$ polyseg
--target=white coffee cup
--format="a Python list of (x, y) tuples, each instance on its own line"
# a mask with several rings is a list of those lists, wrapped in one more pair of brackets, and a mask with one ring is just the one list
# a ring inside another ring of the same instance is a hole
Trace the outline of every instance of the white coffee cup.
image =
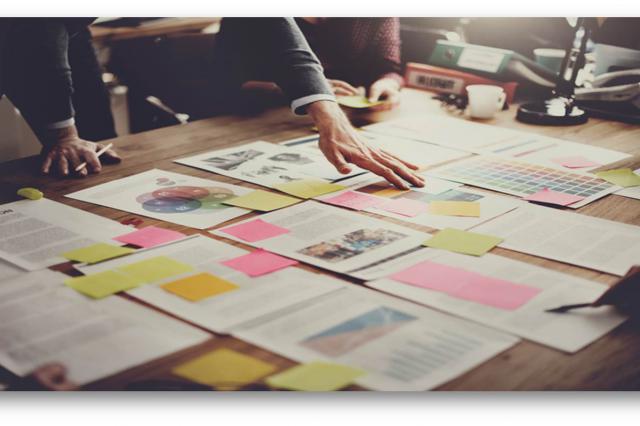
[(507, 96), (501, 87), (492, 85), (469, 85), (466, 88), (468, 94), (470, 114), (472, 118), (487, 119), (493, 118), (495, 116), (496, 112), (502, 109)]

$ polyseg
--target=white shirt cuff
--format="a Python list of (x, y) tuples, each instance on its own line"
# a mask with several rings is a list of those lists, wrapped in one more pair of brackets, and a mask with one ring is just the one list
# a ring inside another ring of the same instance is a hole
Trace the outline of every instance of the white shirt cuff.
[(52, 123), (51, 123), (45, 127), (48, 129), (59, 129), (72, 126), (73, 125), (75, 125), (75, 120), (72, 116), (71, 118), (65, 120)]
[(293, 100), (291, 104), (291, 108), (294, 114), (300, 115), (304, 115), (306, 112), (306, 110), (301, 108), (306, 106), (311, 103), (319, 101), (331, 101), (335, 102), (336, 100), (335, 95), (323, 94), (315, 94), (306, 96)]

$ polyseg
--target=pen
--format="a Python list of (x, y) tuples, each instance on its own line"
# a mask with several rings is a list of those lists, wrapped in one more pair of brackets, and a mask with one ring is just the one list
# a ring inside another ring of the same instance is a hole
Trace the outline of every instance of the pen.
[[(109, 149), (113, 146), (113, 143), (109, 143), (101, 149), (96, 153), (96, 156), (99, 157), (103, 154)], [(87, 166), (87, 162), (83, 162), (75, 168), (75, 172), (79, 172)]]
[(550, 309), (545, 310), (545, 312), (556, 313), (564, 313), (574, 309), (582, 308), (587, 307), (594, 307), (593, 303), (581, 303), (579, 304), (575, 304), (565, 305)]

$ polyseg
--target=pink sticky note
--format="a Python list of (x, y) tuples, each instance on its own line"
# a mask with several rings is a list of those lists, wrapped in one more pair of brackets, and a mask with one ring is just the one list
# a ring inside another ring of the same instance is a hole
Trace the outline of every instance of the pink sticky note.
[(568, 168), (583, 168), (597, 166), (601, 165), (582, 156), (570, 156), (568, 157), (560, 157), (551, 160), (554, 162)]
[(153, 226), (150, 226), (113, 238), (115, 240), (127, 244), (129, 244), (144, 248), (152, 247), (169, 242), (180, 239), (185, 237), (185, 235), (179, 232), (165, 229)]
[(236, 237), (248, 242), (255, 242), (285, 234), (291, 231), (287, 229), (276, 225), (271, 224), (260, 219), (256, 219), (251, 221), (228, 227), (220, 230), (222, 232)]
[(567, 194), (550, 190), (548, 188), (544, 188), (544, 189), (536, 193), (530, 195), (522, 199), (529, 201), (533, 201), (563, 206), (567, 206), (571, 204), (575, 203), (584, 199), (584, 197), (571, 194)]
[(222, 262), (222, 264), (251, 276), (251, 277), (255, 277), (270, 273), (287, 267), (298, 264), (298, 262), (260, 249), (247, 254)]
[(540, 289), (478, 274), (473, 272), (429, 261), (424, 261), (407, 269), (394, 274), (390, 278), (400, 282), (445, 293), (452, 297), (471, 301), (505, 310), (513, 310), (523, 305), (539, 293)]
[(353, 191), (347, 191), (343, 193), (329, 198), (324, 199), (321, 201), (331, 204), (349, 208), (356, 210), (363, 210), (372, 207), (380, 206), (388, 201), (374, 196), (373, 196)]
[(423, 202), (411, 199), (405, 198), (397, 198), (389, 201), (379, 207), (381, 209), (390, 212), (409, 217), (414, 217), (420, 214), (428, 211), (428, 204)]

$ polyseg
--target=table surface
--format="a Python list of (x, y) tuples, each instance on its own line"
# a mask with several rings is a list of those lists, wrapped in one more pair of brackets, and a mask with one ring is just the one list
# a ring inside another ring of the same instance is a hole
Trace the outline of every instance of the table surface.
[(125, 26), (113, 27), (94, 24), (90, 28), (94, 41), (98, 43), (106, 43), (137, 38), (161, 36), (177, 33), (199, 32), (212, 25), (219, 24), (221, 18), (212, 17), (210, 18), (165, 18), (153, 21), (149, 21), (137, 26)]
[[(31, 186), (41, 189), (48, 198), (119, 221), (138, 216), (122, 211), (65, 198), (65, 194), (155, 168), (257, 188), (258, 186), (173, 163), (174, 159), (211, 150), (234, 146), (257, 140), (277, 142), (311, 134), (312, 123), (308, 117), (296, 117), (286, 108), (278, 108), (253, 116), (224, 116), (118, 138), (111, 140), (124, 160), (120, 165), (106, 166), (100, 174), (83, 179), (63, 179), (38, 175), (39, 158), (33, 157), (2, 163), (0, 170), (0, 202), (5, 203), (18, 199), (14, 192), (20, 187)], [(640, 390), (640, 321), (631, 320), (579, 352), (571, 355), (525, 340), (476, 368), (438, 388), (444, 390)], [(485, 123), (539, 133), (634, 154), (632, 158), (617, 164), (632, 167), (640, 167), (640, 126), (594, 119), (584, 125), (571, 127), (547, 127), (527, 125), (515, 121), (516, 108), (512, 107)], [(108, 389), (119, 390), (157, 380), (181, 381), (170, 372), (175, 365), (216, 348), (225, 347), (240, 351), (272, 363), (283, 369), (293, 365), (292, 361), (232, 337), (212, 334), (210, 340), (200, 345), (87, 385), (86, 389), (103, 390)], [(415, 114), (450, 114), (427, 92), (405, 89), (401, 105), (392, 111), (352, 114), (352, 120), (359, 125)], [(585, 214), (640, 226), (640, 201), (615, 195), (610, 195), (577, 210), (577, 214)], [(495, 248), (493, 253), (607, 284), (614, 283), (615, 276), (503, 249)], [(205, 232), (162, 222), (164, 227), (190, 234), (200, 233), (213, 237)], [(145, 226), (161, 223), (155, 219), (142, 218)], [(411, 227), (428, 231), (432, 229), (415, 225)], [(230, 243), (249, 248), (226, 239)]]

